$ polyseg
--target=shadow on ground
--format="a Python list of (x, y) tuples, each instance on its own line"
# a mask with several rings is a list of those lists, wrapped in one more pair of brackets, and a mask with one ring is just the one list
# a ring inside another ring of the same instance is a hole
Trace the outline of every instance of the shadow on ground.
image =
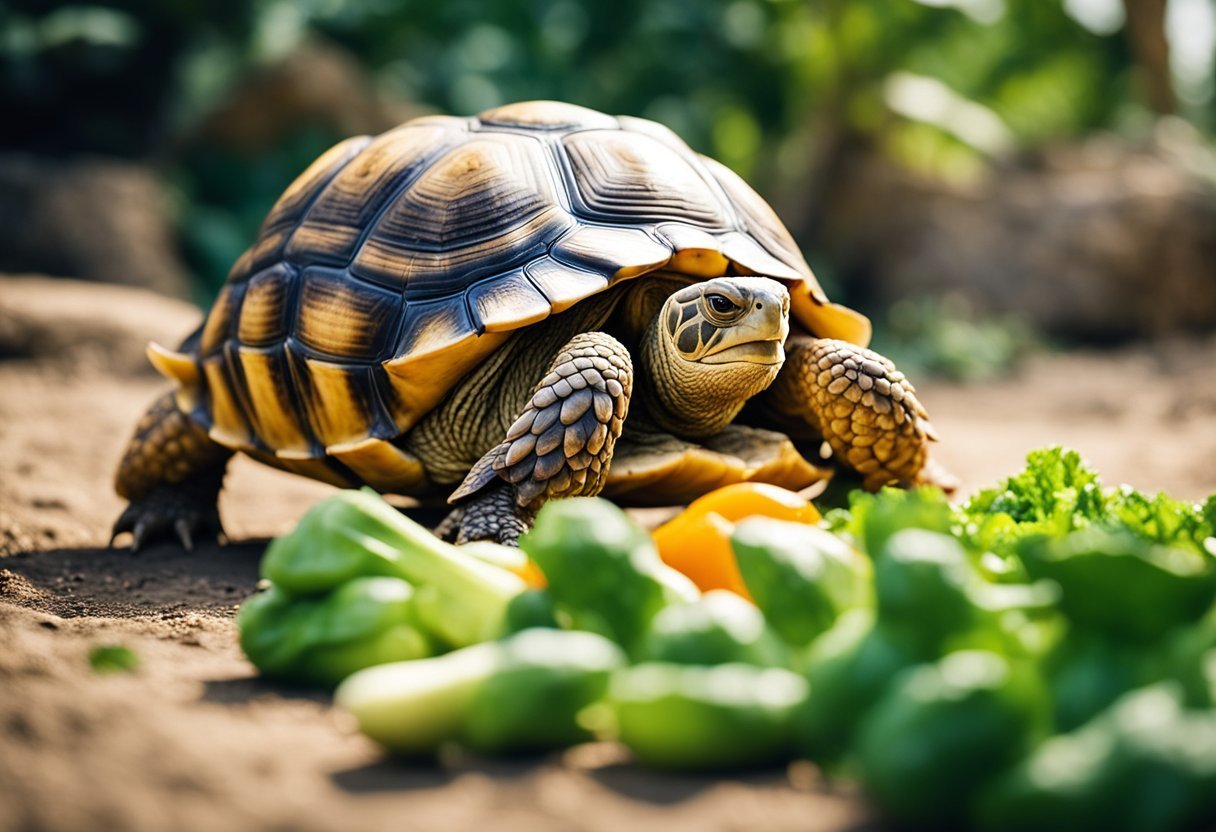
[(258, 564), (266, 543), (265, 539), (230, 545), (201, 544), (191, 553), (174, 544), (153, 545), (134, 554), (129, 548), (68, 548), (37, 552), (20, 552), (0, 560), (0, 598), (66, 618), (97, 615), (118, 618), (151, 617), (167, 619), (193, 612), (229, 612), (253, 590), (258, 579)]

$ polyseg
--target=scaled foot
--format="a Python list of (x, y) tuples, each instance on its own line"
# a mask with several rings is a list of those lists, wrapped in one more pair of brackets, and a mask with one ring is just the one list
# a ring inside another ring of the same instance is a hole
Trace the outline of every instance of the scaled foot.
[(503, 485), (483, 491), (465, 503), (453, 509), (435, 531), (435, 535), (446, 541), (460, 545), (474, 541), (487, 540), (510, 546), (518, 546), (518, 539), (530, 529), (536, 512), (518, 505), (513, 487)]
[(139, 423), (119, 466), (115, 483), (118, 494), (130, 503), (114, 524), (110, 544), (122, 533), (129, 532), (133, 535), (132, 549), (136, 551), (151, 540), (175, 536), (189, 551), (197, 540), (218, 538), (222, 533), (217, 504), (226, 466), (232, 452), (212, 441), (206, 431), (178, 408), (173, 394), (169, 393), (157, 400)]
[(908, 487), (930, 483), (952, 492), (958, 481), (938, 464), (929, 460), (928, 445), (938, 437), (912, 385), (887, 357), (848, 342), (831, 339), (813, 339), (789, 344), (787, 362), (774, 387), (776, 407), (787, 416), (801, 416), (822, 434), (837, 459), (863, 476), (865, 489), (875, 490), (889, 484)]
[(184, 483), (158, 485), (145, 495), (131, 502), (115, 522), (110, 540), (110, 546), (121, 533), (132, 533), (132, 552), (138, 551), (148, 542), (174, 535), (188, 551), (192, 551), (196, 541), (219, 539), (224, 534), (214, 496), (209, 500), (200, 498), (197, 488)]

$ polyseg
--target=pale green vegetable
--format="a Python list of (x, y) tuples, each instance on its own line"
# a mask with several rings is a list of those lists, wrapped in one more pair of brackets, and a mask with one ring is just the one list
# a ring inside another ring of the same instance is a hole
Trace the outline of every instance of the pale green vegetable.
[(566, 747), (591, 737), (577, 719), (580, 712), (603, 695), (611, 672), (625, 665), (625, 654), (611, 641), (594, 633), (533, 628), (499, 641), (477, 645), (435, 658), (384, 665), (352, 675), (336, 692), (337, 703), (355, 715), (363, 732), (395, 753), (413, 756), (430, 755), (446, 742), (459, 742), (484, 753), (533, 752)]
[(449, 647), (461, 647), (500, 637), (509, 601), (527, 588), (525, 582), (516, 575), (470, 555), (442, 541), (371, 492), (349, 490), (322, 501), (307, 512), (294, 531), (271, 542), (262, 564), (262, 573), (279, 588), (295, 596), (324, 593), (356, 577), (392, 576), (404, 579), (416, 588), (412, 603), (420, 626)]
[(500, 643), (487, 642), (433, 658), (382, 665), (357, 672), (345, 680), (335, 692), (335, 702), (355, 716), (361, 731), (375, 741), (395, 753), (412, 756), (432, 755), (443, 743), (456, 740), (463, 730), (469, 705), (480, 687), (505, 661)]

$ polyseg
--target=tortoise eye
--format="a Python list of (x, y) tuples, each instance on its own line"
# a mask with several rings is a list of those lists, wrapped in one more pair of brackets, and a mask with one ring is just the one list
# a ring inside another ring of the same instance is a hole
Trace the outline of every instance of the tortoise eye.
[(706, 299), (713, 311), (725, 315), (738, 310), (738, 306), (726, 296), (720, 294), (709, 294)]

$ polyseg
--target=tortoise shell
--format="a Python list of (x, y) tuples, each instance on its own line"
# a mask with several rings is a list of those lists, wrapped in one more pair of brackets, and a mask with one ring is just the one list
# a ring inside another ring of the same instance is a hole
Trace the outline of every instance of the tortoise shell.
[(200, 329), (175, 352), (153, 345), (150, 354), (158, 369), (179, 382), (178, 403), (222, 445), (284, 461), (317, 459), (401, 435), (436, 405), (457, 382), (514, 331), (561, 311), (615, 283), (662, 269), (701, 278), (733, 274), (761, 274), (781, 280), (790, 286), (795, 319), (820, 336), (867, 340), (868, 322), (829, 303), (791, 236), (769, 206), (736, 173), (694, 152), (666, 127), (644, 119), (613, 116), (558, 102), (530, 102), (500, 107), (470, 118), (433, 116), (414, 119), (379, 136), (348, 138), (322, 155), (286, 190), (265, 219), (256, 241), (237, 261)]

